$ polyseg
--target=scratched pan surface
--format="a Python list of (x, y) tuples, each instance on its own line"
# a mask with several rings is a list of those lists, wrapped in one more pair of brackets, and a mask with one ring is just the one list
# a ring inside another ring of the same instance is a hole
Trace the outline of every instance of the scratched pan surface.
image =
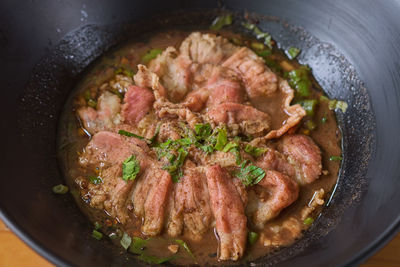
[(344, 158), (336, 191), (320, 217), (297, 243), (256, 261), (257, 265), (291, 266), (295, 265), (355, 265), (363, 261), (387, 242), (398, 230), (400, 223), (400, 162), (398, 137), (400, 126), (400, 63), (400, 4), (396, 0), (379, 1), (294, 1), (228, 1), (224, 4), (216, 1), (108, 1), (104, 0), (70, 1), (37, 1), (24, 2), (7, 0), (0, 3), (0, 99), (2, 148), (0, 190), (0, 217), (26, 242), (42, 255), (57, 265), (106, 266), (143, 265), (129, 255), (125, 254), (105, 240), (99, 242), (90, 237), (92, 227), (69, 195), (60, 197), (52, 194), (51, 187), (64, 181), (55, 156), (58, 117), (69, 94), (85, 70), (103, 53), (127, 39), (138, 38), (144, 33), (171, 27), (206, 27), (222, 6), (236, 13), (238, 18), (246, 11), (255, 12), (261, 28), (270, 32), (282, 48), (293, 45), (302, 49), (300, 62), (311, 66), (315, 77), (330, 97), (342, 99), (350, 103), (346, 114), (338, 114), (338, 120), (343, 133)]

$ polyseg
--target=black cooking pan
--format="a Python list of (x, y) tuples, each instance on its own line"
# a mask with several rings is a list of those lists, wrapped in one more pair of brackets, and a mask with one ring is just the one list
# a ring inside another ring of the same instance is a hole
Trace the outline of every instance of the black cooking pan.
[(400, 144), (398, 137), (400, 126), (400, 18), (400, 3), (394, 0), (310, 1), (283, 0), (269, 1), (176, 1), (108, 1), (104, 0), (68, 1), (59, 0), (23, 1), (3, 0), (0, 4), (0, 99), (2, 148), (0, 190), (0, 216), (13, 231), (38, 252), (57, 265), (98, 266), (142, 265), (105, 240), (98, 241), (90, 237), (92, 226), (80, 211), (70, 195), (53, 195), (51, 187), (64, 181), (56, 159), (56, 139), (58, 118), (68, 95), (85, 70), (104, 52), (125, 40), (139, 38), (145, 33), (170, 27), (205, 28), (220, 11), (231, 10), (239, 19), (245, 11), (257, 13), (251, 18), (260, 22), (260, 27), (270, 32), (283, 49), (291, 45), (302, 48), (301, 63), (309, 64), (315, 76), (330, 97), (345, 100), (350, 104), (346, 114), (338, 114), (338, 120), (343, 133), (344, 159), (335, 193), (320, 217), (297, 243), (256, 261), (260, 265), (277, 264), (281, 266), (306, 265), (356, 265), (364, 260), (387, 242), (397, 231), (400, 225)]

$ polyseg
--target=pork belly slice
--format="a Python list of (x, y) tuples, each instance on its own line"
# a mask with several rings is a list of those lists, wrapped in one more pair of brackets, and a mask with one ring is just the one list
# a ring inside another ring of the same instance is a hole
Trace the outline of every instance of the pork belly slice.
[(267, 130), (269, 129), (270, 122), (270, 118), (268, 114), (262, 112), (251, 106), (235, 103), (224, 103), (211, 108), (208, 112), (208, 117), (217, 124), (225, 124), (229, 126), (231, 124), (238, 124), (243, 134), (250, 135), (255, 135), (255, 136), (263, 134)]
[(119, 113), (121, 109), (121, 102), (118, 96), (107, 91), (106, 91), (98, 98), (97, 109), (90, 107), (82, 107), (77, 110), (77, 113), (81, 121), (82, 125), (89, 133), (94, 134), (100, 131), (112, 129), (114, 125), (120, 124), (121, 120)]
[(278, 138), (287, 132), (288, 130), (297, 125), (306, 114), (305, 110), (298, 104), (291, 105), (291, 101), (293, 100), (294, 96), (294, 91), (289, 85), (286, 80), (280, 79), (279, 86), (280, 92), (285, 96), (284, 98), (283, 109), (289, 116), (287, 120), (283, 122), (283, 125), (278, 129), (270, 131), (265, 137), (267, 139)]
[(289, 162), (294, 166), (297, 180), (300, 184), (306, 184), (311, 183), (320, 177), (322, 171), (321, 152), (319, 148), (310, 137), (303, 135), (287, 135), (283, 137), (282, 142), (282, 148), (283, 154), (287, 157)]
[(133, 181), (125, 181), (121, 179), (122, 175), (122, 162), (127, 158), (134, 154), (139, 161), (141, 169), (140, 175), (147, 166), (149, 161), (146, 154), (148, 150), (147, 145), (139, 139), (129, 139), (121, 136), (115, 133), (102, 131), (94, 135), (79, 159), (80, 164), (85, 167), (101, 167), (100, 177), (102, 178), (102, 183), (98, 185), (89, 184), (88, 189), (88, 193), (90, 197), (90, 205), (95, 208), (104, 209), (109, 215), (118, 219), (121, 223), (125, 223), (128, 218), (127, 207), (127, 198), (134, 184)]
[(278, 87), (278, 79), (277, 75), (270, 70), (265, 64), (262, 58), (256, 55), (253, 51), (246, 47), (242, 47), (231, 56), (227, 60), (223, 62), (222, 66), (226, 67), (231, 69), (240, 75), (243, 79), (248, 96), (252, 99), (260, 96), (264, 96), (269, 95), (277, 91)]
[(247, 219), (244, 213), (244, 206), (241, 197), (236, 188), (232, 178), (227, 172), (218, 165), (207, 167), (206, 171), (207, 181), (210, 196), (211, 206), (216, 222), (216, 230), (219, 237), (219, 260), (238, 260), (243, 254), (245, 250), (247, 235), (247, 226), (246, 228)]
[(252, 219), (252, 221), (258, 228), (262, 229), (265, 223), (279, 215), (282, 210), (290, 205), (298, 198), (299, 190), (298, 184), (286, 175), (276, 171), (270, 170), (265, 170), (266, 175), (249, 193), (249, 197), (248, 204), (246, 208), (246, 212)]
[(122, 107), (122, 111), (121, 113), (123, 118), (126, 123), (134, 125), (138, 123), (152, 108), (152, 106), (155, 100), (153, 93), (148, 89), (132, 85), (129, 88), (124, 97), (124, 103)]

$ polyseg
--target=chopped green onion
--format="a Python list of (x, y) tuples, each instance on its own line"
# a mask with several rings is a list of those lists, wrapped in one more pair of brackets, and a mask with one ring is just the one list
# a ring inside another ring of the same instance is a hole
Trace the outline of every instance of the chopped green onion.
[(141, 136), (135, 134), (124, 130), (120, 130), (119, 129), (118, 134), (123, 135), (129, 137), (134, 137), (141, 140), (145, 140), (145, 138)]
[(154, 256), (142, 254), (137, 258), (139, 259), (146, 262), (150, 264), (161, 264), (169, 261), (175, 258), (174, 256), (170, 257), (163, 257), (165, 258)]
[(58, 194), (63, 194), (67, 193), (69, 189), (68, 188), (67, 186), (60, 184), (55, 186), (52, 189), (53, 193)]
[(299, 54), (301, 52), (300, 49), (299, 49), (295, 47), (290, 47), (286, 52), (289, 58), (292, 59), (296, 58)]
[(268, 149), (269, 148), (260, 148), (254, 147), (249, 144), (248, 143), (245, 147), (245, 152), (256, 157), (258, 157), (265, 153)]
[(149, 139), (150, 143), (150, 144), (154, 144), (155, 141), (160, 131), (161, 125), (162, 124), (158, 124), (155, 131), (154, 135)]
[(309, 68), (306, 66), (301, 66), (301, 67), (295, 70), (293, 70), (288, 73), (289, 81), (290, 86), (294, 88), (299, 96), (302, 97), (306, 97), (310, 96), (311, 92), (310, 89), (312, 85), (311, 81), (309, 78)]
[(101, 229), (102, 225), (102, 224), (96, 221), (94, 224), (95, 230), (97, 230)]
[(90, 182), (91, 183), (97, 185), (101, 183), (102, 183), (102, 181), (101, 177), (95, 176), (90, 176), (88, 177)]
[(235, 45), (242, 46), (243, 45), (243, 41), (241, 39), (234, 37), (232, 37), (231, 40), (231, 42), (235, 44)]
[(122, 179), (126, 181), (130, 180), (134, 180), (139, 172), (140, 172), (140, 164), (135, 155), (132, 155), (125, 160), (122, 165), (122, 172), (123, 174)]
[(254, 185), (258, 183), (263, 179), (265, 175), (265, 171), (262, 169), (254, 165), (247, 165), (248, 161), (244, 161), (241, 165), (241, 170), (237, 173), (236, 177), (240, 179), (245, 186), (249, 186)]
[(133, 70), (121, 67), (120, 67), (116, 69), (114, 73), (117, 74), (124, 74), (126, 76), (132, 77), (134, 75), (134, 71)]
[(214, 147), (216, 150), (221, 151), (222, 151), (227, 143), (227, 134), (226, 129), (222, 128), (220, 128), (219, 130), (218, 128), (218, 133), (215, 146)]
[(148, 241), (138, 237), (133, 237), (132, 240), (132, 242), (129, 248), (129, 252), (130, 252), (134, 254), (142, 254), (145, 247)]
[(130, 247), (132, 240), (132, 239), (128, 234), (124, 232), (124, 233), (121, 240), (120, 241), (121, 246), (126, 250)]
[(189, 247), (185, 241), (178, 239), (176, 239), (175, 242), (185, 249), (190, 256), (195, 260), (196, 260), (195, 257), (191, 251)]
[(332, 156), (328, 159), (331, 161), (341, 161), (342, 159), (342, 157), (340, 156)]
[(226, 15), (220, 16), (215, 18), (210, 27), (211, 30), (219, 30), (223, 27), (232, 24), (233, 20), (233, 18), (232, 14), (228, 14)]
[(255, 53), (259, 56), (265, 59), (267, 56), (271, 55), (272, 52), (270, 51), (272, 50), (266, 49), (262, 50), (256, 50)]
[(237, 142), (232, 141), (227, 144), (225, 146), (222, 151), (225, 152), (225, 153), (230, 151), (230, 150), (239, 146)]
[(334, 110), (339, 109), (344, 113), (345, 113), (348, 107), (348, 104), (344, 101), (337, 100), (335, 99), (331, 99), (333, 100), (329, 100), (328, 106), (330, 110)]
[(164, 51), (160, 49), (152, 49), (148, 51), (147, 52), (142, 58), (142, 61), (146, 63), (150, 62), (151, 60), (155, 58)]
[(248, 231), (248, 241), (250, 245), (252, 245), (256, 243), (259, 237), (259, 234), (255, 232), (250, 231), (249, 233)]
[(87, 102), (88, 106), (94, 108), (96, 108), (97, 104), (97, 102), (95, 100), (91, 99), (90, 98)]
[(307, 129), (311, 131), (315, 129), (317, 126), (313, 120), (307, 120), (304, 124), (304, 125)]
[(314, 219), (310, 217), (306, 218), (303, 222), (303, 224), (308, 225), (308, 226), (312, 224), (314, 221)]
[(265, 47), (263, 43), (257, 42), (252, 42), (250, 45), (252, 49), (257, 50), (263, 50)]
[(314, 116), (315, 111), (316, 109), (317, 103), (318, 103), (316, 99), (310, 99), (312, 100), (306, 99), (308, 100), (303, 100), (296, 103), (300, 104), (303, 107), (306, 112), (307, 115), (310, 116)]
[(254, 30), (255, 26), (255, 25), (246, 21), (247, 22), (242, 22), (242, 26), (251, 31)]
[(103, 236), (104, 235), (100, 232), (96, 230), (93, 230), (92, 235), (92, 237), (98, 240), (101, 240)]
[(113, 232), (111, 233), (107, 236), (111, 239), (117, 239), (118, 237), (119, 236), (115, 233)]
[(208, 123), (206, 124), (196, 124), (195, 126), (195, 130), (196, 134), (200, 140), (206, 140), (210, 135), (211, 137), (212, 132), (212, 128), (210, 124)]

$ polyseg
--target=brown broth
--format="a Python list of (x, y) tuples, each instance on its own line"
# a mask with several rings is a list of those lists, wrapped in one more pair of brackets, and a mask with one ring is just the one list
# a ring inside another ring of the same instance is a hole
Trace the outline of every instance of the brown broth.
[[(84, 132), (76, 116), (76, 106), (80, 103), (83, 92), (92, 88), (96, 88), (113, 77), (115, 69), (119, 67), (129, 68), (134, 71), (141, 58), (149, 49), (156, 48), (162, 49), (171, 46), (179, 47), (183, 39), (187, 36), (189, 32), (177, 31), (170, 31), (157, 34), (145, 42), (131, 42), (119, 48), (112, 53), (104, 56), (85, 76), (68, 102), (60, 122), (59, 135), (59, 158), (66, 177), (67, 183), (79, 206), (92, 222), (101, 222), (103, 226), (101, 230), (105, 235), (112, 233), (120, 233), (124, 231), (141, 236), (140, 229), (140, 221), (136, 218), (132, 218), (132, 223), (125, 226), (120, 225), (103, 211), (90, 208), (84, 196), (81, 196), (75, 181), (77, 177), (93, 174), (95, 170), (88, 171), (79, 166), (78, 161), (79, 154), (83, 149), (90, 139), (90, 135)], [(292, 217), (299, 221), (303, 230), (307, 228), (302, 222), (300, 214), (303, 207), (307, 206), (315, 191), (323, 188), (325, 192), (324, 201), (328, 201), (338, 177), (340, 162), (330, 161), (329, 157), (333, 155), (341, 156), (341, 134), (338, 128), (334, 112), (328, 109), (327, 103), (320, 102), (316, 113), (313, 118), (317, 125), (316, 129), (309, 132), (312, 139), (321, 147), (323, 168), (328, 173), (312, 183), (301, 187), (300, 196), (296, 202), (281, 212), (279, 216), (266, 224), (265, 230), (261, 231), (267, 236), (274, 234), (270, 231)], [(201, 241), (191, 241), (184, 235), (178, 238), (186, 241), (194, 254), (199, 265), (229, 264), (229, 262), (218, 262), (216, 253), (218, 245), (214, 229), (211, 229)], [(273, 115), (271, 129), (278, 129), (287, 116), (281, 109), (282, 100), (279, 94), (270, 98), (261, 98), (252, 103), (256, 108)], [(148, 244), (147, 253), (161, 257), (167, 257), (172, 255), (167, 246), (175, 243), (173, 239), (164, 235), (163, 236), (151, 239)], [(265, 247), (261, 242), (257, 242), (253, 245), (248, 247), (247, 252), (241, 261), (243, 262), (255, 259), (268, 253), (273, 248)], [(184, 265), (194, 263), (193, 259), (181, 247), (172, 263)], [(283, 52), (274, 49), (272, 55), (277, 62), (285, 61), (289, 63), (296, 69), (299, 65), (296, 61), (287, 59)], [(293, 242), (294, 238), (283, 231), (281, 237), (282, 243), (289, 244)], [(314, 80), (313, 97), (319, 99), (322, 91)], [(316, 218), (321, 211), (321, 207), (312, 212), (311, 217)], [(239, 35), (223, 31), (222, 35), (230, 37)], [(305, 132), (304, 127), (300, 127), (297, 132)], [(325, 123), (320, 122), (323, 116), (327, 118)], [(111, 240), (119, 246), (119, 239)], [(300, 234), (295, 238), (301, 238)]]

